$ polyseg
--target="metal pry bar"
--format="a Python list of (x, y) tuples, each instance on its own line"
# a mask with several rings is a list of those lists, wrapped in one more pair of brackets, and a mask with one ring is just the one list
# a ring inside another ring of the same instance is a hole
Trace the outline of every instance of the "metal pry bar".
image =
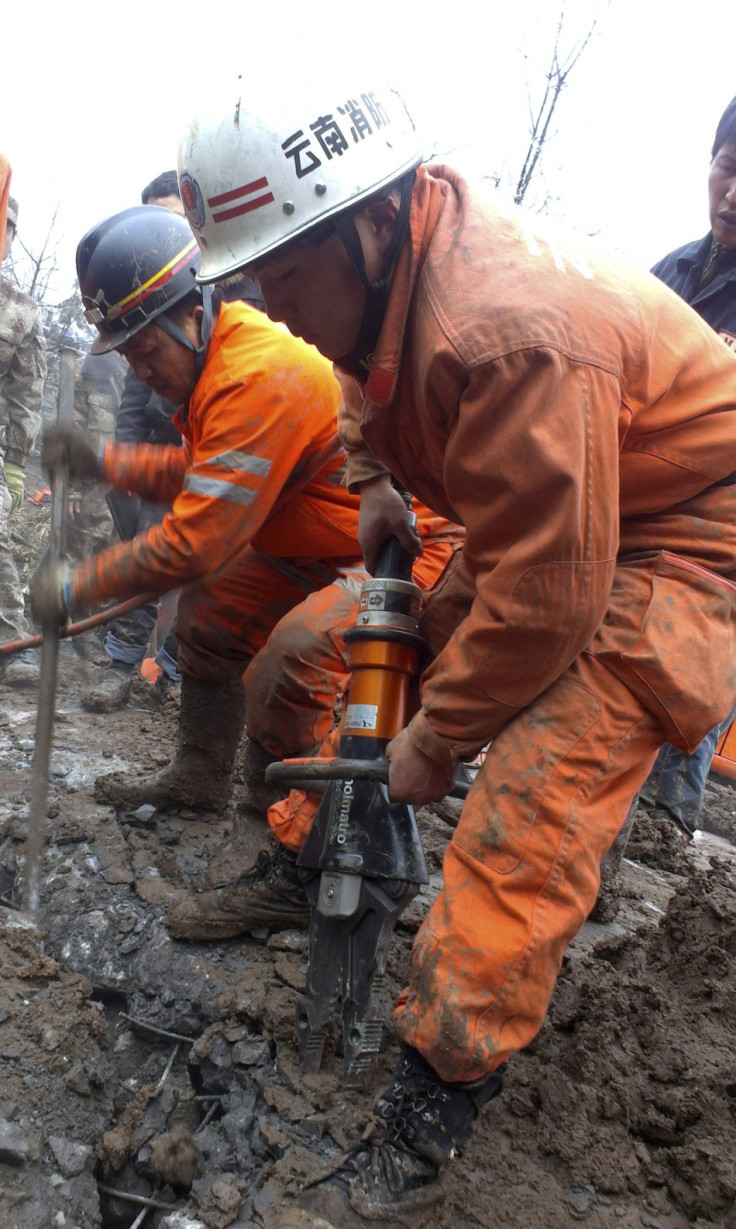
[[(50, 765), (57, 681), (60, 633), (58, 624), (43, 625), (43, 632), (35, 745), (32, 766), (32, 786), (27, 839), (25, 847), (25, 861), (22, 903), (23, 908), (35, 922), (38, 913), (40, 897), (40, 872), (46, 825)], [(52, 477), (52, 499), (48, 558), (58, 562), (64, 554), (68, 479), (67, 468), (57, 467)], [(60, 352), (57, 422), (64, 425), (72, 424), (77, 351), (64, 347)]]

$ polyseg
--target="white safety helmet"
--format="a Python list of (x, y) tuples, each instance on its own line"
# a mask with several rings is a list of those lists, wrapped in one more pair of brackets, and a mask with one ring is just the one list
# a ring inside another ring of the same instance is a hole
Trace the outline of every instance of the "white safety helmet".
[(270, 92), (242, 76), (215, 114), (196, 116), (178, 150), (180, 189), (187, 216), (203, 254), (197, 281), (207, 283), (222, 279), (371, 195), (418, 166), (422, 158), (414, 125), (401, 97), (394, 89), (356, 73), (347, 85), (333, 85), (329, 74), (319, 74), (310, 85), (288, 94), (271, 84)]

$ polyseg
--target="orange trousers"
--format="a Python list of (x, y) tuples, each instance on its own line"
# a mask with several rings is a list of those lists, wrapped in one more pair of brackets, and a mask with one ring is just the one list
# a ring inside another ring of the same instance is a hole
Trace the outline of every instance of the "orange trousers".
[[(322, 745), (333, 724), (336, 699), (346, 689), (349, 679), (349, 655), (343, 634), (356, 623), (361, 585), (369, 577), (360, 558), (307, 561), (264, 555), (249, 547), (238, 558), (237, 567), (184, 589), (179, 600), (177, 629), (179, 666), (183, 673), (210, 681), (224, 681), (243, 676), (248, 733), (274, 756), (310, 754)], [(414, 581), (424, 589), (437, 578), (455, 549), (451, 542), (425, 540), (425, 550), (414, 566)]]
[(444, 887), (416, 936), (408, 986), (395, 1005), (395, 1025), (401, 1038), (418, 1049), (446, 1081), (477, 1080), (530, 1042), (541, 1025), (566, 948), (594, 906), (600, 882), (600, 863), (625, 821), (634, 795), (647, 777), (664, 735), (660, 725), (598, 660), (585, 653), (548, 690), (504, 728), (491, 745), (466, 802), (444, 859)]

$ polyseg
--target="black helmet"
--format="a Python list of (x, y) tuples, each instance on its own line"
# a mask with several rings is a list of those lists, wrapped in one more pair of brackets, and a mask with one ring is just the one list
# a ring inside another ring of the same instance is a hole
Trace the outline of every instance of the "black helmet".
[(79, 243), (76, 256), (77, 273), (87, 320), (96, 327), (100, 335), (91, 348), (91, 353), (100, 354), (115, 349), (197, 287), (195, 281), (201, 258), (194, 236), (185, 219), (160, 206), (137, 206), (121, 212), (93, 227)]

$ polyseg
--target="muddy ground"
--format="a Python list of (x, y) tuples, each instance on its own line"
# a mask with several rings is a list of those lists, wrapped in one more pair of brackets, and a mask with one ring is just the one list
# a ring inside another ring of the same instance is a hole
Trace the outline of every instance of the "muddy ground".
[[(148, 684), (139, 679), (131, 704), (120, 714), (96, 715), (83, 712), (79, 697), (101, 667), (66, 648), (61, 659), (39, 928), (19, 913), (36, 716), (35, 694), (0, 689), (0, 1223), (4, 1229), (218, 1229), (269, 1226), (283, 1200), (361, 1131), (370, 1095), (385, 1082), (397, 1054), (391, 1035), (362, 1092), (343, 1091), (339, 1057), (330, 1043), (320, 1075), (301, 1075), (294, 1042), (294, 1008), (305, 974), (306, 936), (294, 930), (216, 944), (186, 944), (170, 940), (162, 922), (167, 905), (183, 892), (226, 877), (237, 858), (246, 861), (269, 840), (264, 826), (240, 818), (241, 786), (227, 814), (197, 817), (190, 813), (119, 815), (95, 798), (95, 778), (112, 771), (138, 773), (168, 763), (176, 737), (176, 702), (152, 709)], [(678, 1229), (690, 1225), (736, 1229), (736, 855), (736, 792), (710, 783), (701, 834), (687, 846), (673, 829), (638, 820), (624, 867), (620, 915), (605, 927), (588, 922), (568, 953), (546, 1022), (531, 1048), (511, 1061), (505, 1096), (490, 1106), (465, 1155), (451, 1166), (443, 1204), (425, 1222), (434, 1229), (557, 1229), (581, 1220), (594, 1229)], [(442, 852), (451, 830), (440, 808), (421, 812), (422, 833), (433, 881), (424, 898), (413, 903), (394, 936), (387, 973), (392, 994), (404, 980), (413, 931), (439, 878)]]

